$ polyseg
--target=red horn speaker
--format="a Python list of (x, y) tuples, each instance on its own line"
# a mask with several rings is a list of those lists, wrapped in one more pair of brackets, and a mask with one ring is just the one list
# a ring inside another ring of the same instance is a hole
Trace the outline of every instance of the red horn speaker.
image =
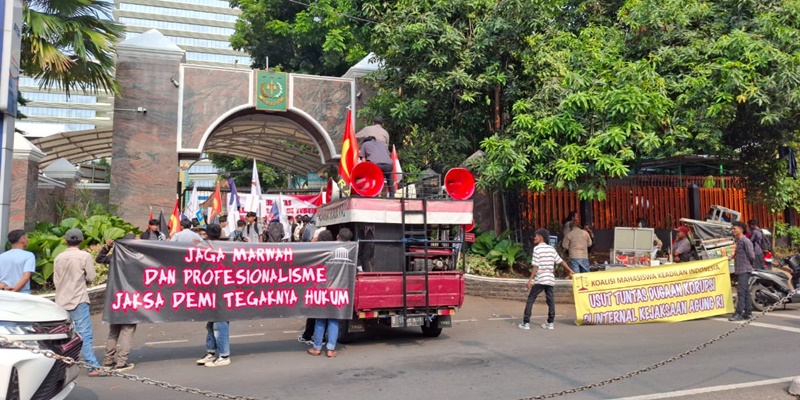
[(384, 175), (381, 169), (376, 164), (369, 162), (359, 162), (353, 169), (351, 173), (352, 179), (352, 190), (356, 193), (364, 197), (374, 197), (381, 193), (384, 183)]
[(475, 180), (470, 171), (464, 168), (453, 168), (448, 171), (445, 176), (444, 187), (449, 196), (456, 200), (465, 200), (471, 198), (474, 193), (475, 185)]

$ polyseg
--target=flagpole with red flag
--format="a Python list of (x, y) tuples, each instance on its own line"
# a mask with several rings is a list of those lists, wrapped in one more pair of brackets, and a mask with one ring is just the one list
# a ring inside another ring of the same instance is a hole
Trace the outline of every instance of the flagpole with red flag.
[(393, 144), (391, 155), (392, 164), (392, 168), (393, 186), (394, 192), (397, 192), (399, 187), (399, 182), (402, 178), (402, 174), (403, 172), (399, 160), (396, 150), (395, 146)]
[(175, 234), (181, 230), (180, 222), (181, 220), (181, 214), (179, 206), (179, 198), (177, 198), (172, 213), (170, 216), (169, 227), (169, 236), (171, 237)]
[(222, 211), (222, 202), (220, 188), (220, 183), (221, 182), (217, 181), (215, 190), (211, 198), (212, 202), (208, 219), (208, 221), (213, 221), (215, 216), (221, 215)]
[(342, 146), (339, 170), (339, 174), (348, 185), (352, 185), (352, 178), (351, 174), (353, 169), (358, 162), (358, 146), (355, 135), (352, 118), (352, 111), (348, 107)]

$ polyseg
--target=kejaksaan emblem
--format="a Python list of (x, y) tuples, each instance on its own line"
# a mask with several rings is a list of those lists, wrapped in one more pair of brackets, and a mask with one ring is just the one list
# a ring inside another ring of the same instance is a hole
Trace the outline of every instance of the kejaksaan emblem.
[(277, 105), (281, 103), (285, 100), (283, 84), (282, 86), (279, 82), (275, 82), (274, 78), (271, 78), (269, 82), (261, 82), (259, 90), (259, 99), (266, 104), (273, 106)]

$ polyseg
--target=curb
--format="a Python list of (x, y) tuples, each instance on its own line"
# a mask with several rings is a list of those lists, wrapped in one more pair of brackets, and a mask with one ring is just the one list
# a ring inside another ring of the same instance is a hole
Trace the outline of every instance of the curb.
[[(528, 298), (529, 291), (526, 287), (527, 279), (505, 278), (493, 278), (480, 276), (469, 274), (464, 274), (465, 278), (465, 288), (466, 294), (480, 297), (524, 301)], [(554, 294), (555, 302), (561, 304), (574, 304), (573, 289), (573, 285), (572, 280), (557, 279), (554, 288)]]

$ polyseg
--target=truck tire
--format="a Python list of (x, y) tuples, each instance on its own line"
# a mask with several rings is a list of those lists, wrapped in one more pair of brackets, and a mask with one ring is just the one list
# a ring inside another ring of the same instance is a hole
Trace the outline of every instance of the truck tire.
[(421, 326), (423, 336), (428, 337), (433, 337), (431, 338), (439, 337), (442, 331), (442, 328), (438, 326), (438, 322), (437, 324), (432, 324), (429, 326)]
[(337, 341), (338, 343), (347, 344), (352, 343), (355, 337), (354, 333), (349, 332), (350, 320), (340, 320), (339, 329), (339, 335)]

